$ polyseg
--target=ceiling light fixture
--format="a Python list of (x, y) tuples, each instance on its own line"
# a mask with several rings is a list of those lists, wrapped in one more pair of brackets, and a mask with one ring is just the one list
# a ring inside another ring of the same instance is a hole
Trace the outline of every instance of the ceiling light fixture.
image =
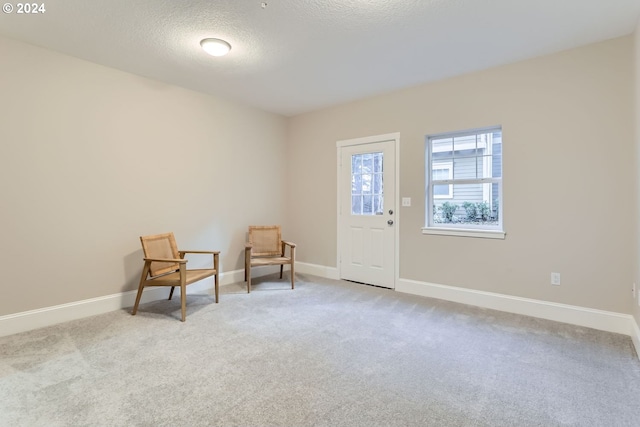
[(231, 49), (231, 45), (227, 42), (223, 40), (214, 38), (205, 38), (200, 43), (201, 47), (209, 54), (217, 57), (226, 55)]

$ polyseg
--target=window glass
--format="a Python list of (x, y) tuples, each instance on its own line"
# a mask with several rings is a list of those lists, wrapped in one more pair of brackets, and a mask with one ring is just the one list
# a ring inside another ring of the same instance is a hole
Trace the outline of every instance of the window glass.
[(474, 132), (464, 131), (430, 137), (426, 136), (426, 210), (425, 227), (460, 229), (461, 228), (495, 230), (502, 231), (502, 132), (501, 128), (491, 128)]

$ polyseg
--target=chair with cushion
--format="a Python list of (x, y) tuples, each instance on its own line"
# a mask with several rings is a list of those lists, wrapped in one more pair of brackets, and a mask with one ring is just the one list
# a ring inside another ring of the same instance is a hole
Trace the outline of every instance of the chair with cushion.
[[(144, 254), (144, 266), (132, 314), (136, 315), (143, 290), (147, 286), (171, 286), (168, 300), (171, 300), (175, 287), (180, 287), (181, 297), (181, 306), (182, 322), (186, 320), (186, 286), (214, 275), (215, 291), (215, 302), (219, 303), (219, 280), (218, 275), (219, 251), (201, 251), (193, 250), (179, 252), (173, 233), (160, 234), (140, 237)], [(185, 258), (186, 253), (193, 254), (208, 254), (212, 256), (213, 268), (187, 270), (186, 266), (187, 262)]]
[[(282, 279), (284, 265), (290, 265), (291, 281), (291, 289), (294, 289), (295, 284), (294, 273), (295, 251), (296, 244), (281, 239), (281, 227), (277, 225), (271, 226), (249, 226), (248, 239), (249, 240), (245, 247), (245, 280), (247, 283), (247, 292), (251, 293), (251, 267), (273, 265), (280, 265), (280, 278)], [(290, 248), (286, 256), (286, 247)]]

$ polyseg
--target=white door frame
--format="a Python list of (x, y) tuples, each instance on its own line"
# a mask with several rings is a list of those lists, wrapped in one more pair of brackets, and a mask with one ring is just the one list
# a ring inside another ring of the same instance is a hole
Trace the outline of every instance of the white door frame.
[(400, 149), (400, 132), (384, 134), (345, 140), (340, 140), (336, 142), (337, 151), (337, 213), (337, 257), (336, 262), (338, 274), (338, 279), (342, 276), (341, 267), (341, 241), (340, 218), (342, 207), (342, 195), (343, 187), (341, 184), (341, 155), (343, 147), (390, 141), (393, 141), (395, 156), (395, 163), (394, 167), (395, 171), (395, 200), (393, 200), (394, 220), (394, 225), (393, 229), (394, 235), (394, 258), (393, 262), (394, 268), (394, 279), (393, 288), (394, 290), (399, 279), (399, 236), (400, 212), (398, 208), (399, 192), (399, 171)]

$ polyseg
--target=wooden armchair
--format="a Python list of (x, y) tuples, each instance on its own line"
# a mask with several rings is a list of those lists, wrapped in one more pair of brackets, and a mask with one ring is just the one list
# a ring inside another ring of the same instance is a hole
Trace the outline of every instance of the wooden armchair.
[[(140, 237), (144, 253), (144, 266), (132, 314), (136, 314), (144, 287), (149, 286), (171, 286), (170, 294), (168, 299), (171, 300), (175, 287), (180, 287), (181, 295), (181, 307), (182, 321), (186, 321), (186, 286), (208, 277), (215, 276), (215, 302), (219, 303), (219, 279), (218, 275), (219, 257), (219, 251), (178, 251), (176, 242), (173, 233), (162, 234)], [(201, 269), (187, 270), (186, 265), (188, 261), (184, 258), (186, 253), (197, 254), (209, 254), (213, 256), (213, 269)]]
[[(248, 241), (245, 247), (245, 280), (247, 283), (247, 292), (250, 293), (251, 289), (251, 267), (257, 266), (276, 265), (280, 265), (280, 277), (282, 280), (283, 274), (283, 267), (288, 263), (291, 267), (291, 288), (294, 289), (295, 282), (294, 275), (295, 249), (295, 243), (281, 240), (281, 227), (277, 225), (272, 226), (249, 226)], [(287, 257), (285, 251), (286, 247), (289, 247), (289, 256)]]

